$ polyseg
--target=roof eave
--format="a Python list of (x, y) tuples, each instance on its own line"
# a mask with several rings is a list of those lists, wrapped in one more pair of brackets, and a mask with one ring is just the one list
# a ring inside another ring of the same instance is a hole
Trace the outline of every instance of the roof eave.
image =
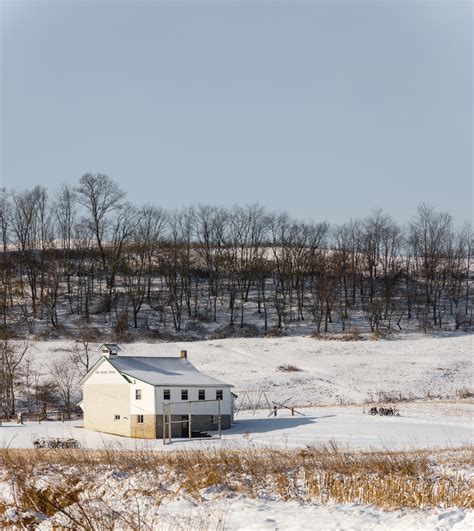
[(232, 384), (228, 384), (223, 382), (211, 383), (201, 383), (201, 384), (181, 382), (177, 383), (168, 383), (166, 382), (154, 383), (147, 381), (132, 374), (120, 371), (119, 371), (122, 376), (128, 380), (130, 379), (137, 380), (152, 386), (157, 387), (167, 386), (170, 387), (232, 387), (236, 387)]

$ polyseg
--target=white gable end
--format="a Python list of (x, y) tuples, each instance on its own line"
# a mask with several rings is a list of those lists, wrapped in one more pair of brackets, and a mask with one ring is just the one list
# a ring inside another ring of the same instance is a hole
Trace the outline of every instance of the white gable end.
[(93, 370), (86, 378), (83, 382), (83, 385), (92, 384), (129, 384), (126, 380), (114, 366), (105, 358), (101, 358)]

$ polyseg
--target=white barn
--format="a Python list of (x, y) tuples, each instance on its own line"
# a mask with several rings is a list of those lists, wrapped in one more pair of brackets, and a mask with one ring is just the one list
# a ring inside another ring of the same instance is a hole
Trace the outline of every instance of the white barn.
[[(157, 357), (125, 356), (119, 355), (120, 349), (116, 344), (106, 344), (101, 347), (102, 355), (81, 381), (83, 399), (80, 404), (84, 414), (84, 426), (89, 429), (123, 436), (145, 438), (163, 438), (163, 425), (164, 411), (168, 422), (171, 413), (171, 436), (176, 437), (188, 437), (190, 433), (218, 429), (219, 423), (222, 429), (229, 428), (233, 422), (234, 396), (231, 390), (233, 386), (199, 372), (188, 360), (186, 351), (181, 351), (180, 357)], [(191, 417), (191, 428), (188, 422)], [(166, 431), (168, 436), (168, 425)]]

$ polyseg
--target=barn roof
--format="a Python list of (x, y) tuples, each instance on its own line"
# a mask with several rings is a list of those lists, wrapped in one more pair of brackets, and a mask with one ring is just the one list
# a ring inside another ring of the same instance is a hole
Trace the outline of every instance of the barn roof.
[(209, 386), (234, 387), (217, 379), (204, 374), (199, 371), (186, 358), (166, 357), (157, 357), (119, 356), (108, 358), (108, 361), (122, 374), (156, 386)]

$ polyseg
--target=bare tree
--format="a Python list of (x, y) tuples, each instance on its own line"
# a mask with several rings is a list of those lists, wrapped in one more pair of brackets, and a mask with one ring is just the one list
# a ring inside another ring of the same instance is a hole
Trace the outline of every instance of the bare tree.
[(67, 419), (71, 418), (72, 407), (75, 394), (78, 388), (78, 380), (79, 382), (78, 374), (73, 364), (69, 363), (67, 359), (60, 360), (58, 359), (53, 362), (51, 366), (51, 377), (57, 388), (58, 394), (61, 399)]
[(135, 230), (131, 235), (132, 241), (125, 247), (123, 265), (124, 280), (128, 301), (132, 307), (134, 327), (138, 328), (138, 316), (146, 297), (150, 298), (151, 286), (154, 269), (158, 258), (158, 248), (164, 231), (165, 219), (163, 211), (150, 207), (145, 207), (138, 212)]
[(77, 330), (74, 344), (71, 349), (69, 357), (77, 372), (81, 377), (85, 376), (88, 372), (92, 365), (92, 362), (95, 356), (93, 350), (93, 348), (98, 340), (99, 334), (97, 330), (85, 323), (82, 323)]
[(427, 205), (420, 205), (417, 215), (410, 226), (410, 241), (413, 248), (413, 253), (416, 258), (417, 265), (424, 280), (425, 300), (425, 314), (427, 319), (430, 312), (432, 313), (434, 326), (441, 326), (440, 305), (444, 284), (443, 271), (448, 252), (449, 243), (452, 237), (452, 219), (449, 214), (436, 211)]
[(0, 392), (1, 404), (4, 414), (8, 417), (15, 416), (15, 403), (17, 386), (21, 383), (21, 375), (22, 363), (28, 350), (28, 342), (21, 345), (13, 344), (8, 339), (4, 338), (0, 340)]
[(112, 292), (115, 286), (116, 281), (116, 277), (122, 264), (122, 256), (128, 242), (134, 233), (139, 223), (139, 218), (137, 210), (128, 204), (124, 204), (117, 212), (112, 226), (109, 253), (107, 283), (108, 292), (107, 295), (107, 310), (110, 310), (110, 305), (112, 297)]
[(124, 193), (112, 179), (102, 174), (85, 174), (76, 189), (64, 184), (50, 203), (46, 189), (39, 187), (11, 194), (0, 189), (0, 318), (3, 331), (26, 324), (30, 333), (43, 324), (56, 328), (56, 335), (62, 331), (59, 321), (66, 308), (74, 319), (96, 324), (111, 322), (115, 314), (117, 332), (153, 322), (164, 331), (172, 320), (175, 333), (181, 333), (198, 320), (226, 321), (244, 328), (253, 309), (265, 329), (275, 324), (279, 327), (300, 326), (310, 317), (318, 329), (331, 331), (350, 326), (356, 315), (366, 317), (368, 327), (411, 327), (415, 316), (422, 328), (450, 326), (457, 327), (472, 322), (472, 232), (470, 227), (455, 231), (450, 216), (423, 205), (408, 227), (401, 227), (386, 213), (378, 209), (364, 219), (351, 221), (329, 232), (328, 224), (302, 222), (291, 218), (288, 214), (267, 214), (260, 205), (219, 208), (205, 205), (176, 211), (169, 215), (161, 209), (150, 206), (138, 210), (124, 202)]
[(6, 253), (8, 249), (9, 237), (9, 228), (11, 213), (11, 205), (9, 199), (8, 194), (5, 188), (0, 188), (0, 227), (1, 243), (3, 252)]
[(158, 267), (159, 249), (163, 239), (167, 220), (166, 214), (162, 209), (147, 205), (143, 207), (138, 214), (139, 222), (136, 231), (135, 240), (135, 244), (140, 245), (145, 264), (145, 270), (147, 285), (147, 299), (150, 299), (152, 283), (153, 277)]
[(77, 220), (77, 216), (76, 195), (74, 190), (68, 185), (62, 185), (56, 197), (55, 206), (55, 212), (62, 259), (62, 268), (66, 277), (67, 296), (71, 312), (73, 312), (72, 299), (72, 294), (71, 277), (73, 272), (74, 264), (72, 257), (72, 253), (74, 246), (74, 233)]
[(239, 297), (240, 309), (240, 328), (244, 327), (244, 308), (249, 296), (249, 291), (255, 280), (255, 274), (257, 262), (261, 256), (265, 225), (265, 215), (263, 209), (259, 204), (243, 207), (234, 207), (230, 214), (226, 235), (227, 265), (230, 270), (230, 309), (231, 315), (230, 324), (234, 324), (234, 308), (236, 297)]
[(23, 360), (22, 383), (22, 393), (27, 403), (27, 407), (28, 413), (32, 413), (34, 404), (34, 395), (35, 383), (38, 379), (38, 370), (35, 366), (34, 359), (31, 354), (27, 354)]
[(35, 387), (35, 402), (40, 408), (41, 418), (46, 419), (48, 415), (48, 407), (56, 407), (60, 402), (61, 398), (59, 397), (57, 384), (52, 379), (43, 377), (36, 380)]
[(183, 212), (175, 212), (169, 216), (170, 243), (163, 255), (164, 271), (165, 281), (168, 291), (168, 298), (173, 320), (174, 327), (176, 332), (180, 332), (184, 310), (188, 309), (188, 314), (191, 314), (191, 258), (193, 226), (193, 213), (189, 211)]
[(45, 286), (45, 273), (44, 269), (47, 249), (51, 249), (53, 237), (50, 211), (48, 207), (47, 194), (44, 188), (38, 186), (19, 194), (13, 194), (13, 204), (11, 218), (12, 229), (19, 251), (19, 263), (20, 271), (26, 273), (30, 292), (32, 313), (34, 318), (37, 318), (38, 305), (41, 305)]
[(212, 317), (213, 321), (217, 321), (217, 303), (222, 283), (222, 275), (224, 248), (224, 235), (226, 219), (226, 212), (221, 208), (204, 205), (200, 205), (197, 210), (195, 216), (195, 232), (198, 244), (198, 253), (208, 277), (208, 301), (212, 309)]
[[(87, 173), (81, 177), (79, 186), (76, 190), (77, 200), (88, 212), (90, 225), (95, 237), (100, 254), (103, 269), (106, 275), (107, 295), (106, 309), (109, 313), (111, 309), (111, 295), (115, 281), (117, 257), (117, 251), (121, 252), (124, 236), (129, 234), (125, 228), (128, 215), (121, 202), (125, 194), (108, 175)], [(115, 237), (116, 241), (112, 245), (112, 258), (110, 261), (106, 243)], [(110, 214), (119, 210), (119, 214), (113, 222), (110, 218)]]

